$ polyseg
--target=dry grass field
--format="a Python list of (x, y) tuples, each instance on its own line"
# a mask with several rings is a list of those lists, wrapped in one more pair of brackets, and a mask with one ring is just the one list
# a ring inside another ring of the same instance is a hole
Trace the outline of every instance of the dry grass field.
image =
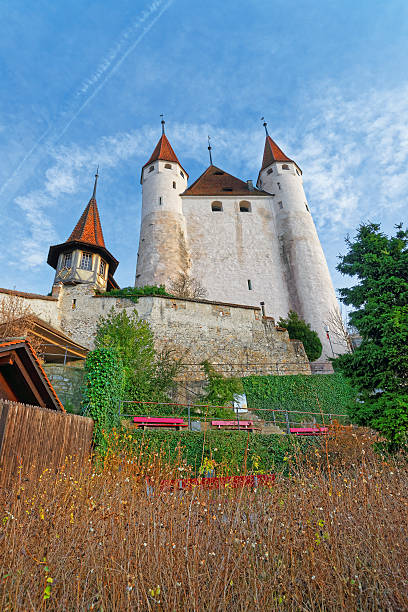
[[(159, 491), (157, 484), (163, 478), (189, 473), (184, 465), (167, 466), (159, 455), (151, 455), (142, 447), (137, 457), (111, 456), (97, 470), (91, 462), (82, 470), (70, 459), (57, 475), (46, 470), (38, 481), (23, 473), (13, 491), (1, 492), (0, 555), (1, 572), (0, 605), (1, 612), (34, 610), (83, 611), (167, 610), (200, 611), (226, 610), (295, 611), (320, 610), (403, 611), (408, 609), (408, 554), (407, 549), (408, 471), (402, 460), (386, 460), (373, 454), (370, 436), (346, 431), (326, 439), (310, 457), (287, 457), (287, 475), (278, 475), (271, 489), (227, 489), (209, 492), (200, 488), (185, 492)], [(146, 475), (153, 480), (153, 493), (146, 491)]]

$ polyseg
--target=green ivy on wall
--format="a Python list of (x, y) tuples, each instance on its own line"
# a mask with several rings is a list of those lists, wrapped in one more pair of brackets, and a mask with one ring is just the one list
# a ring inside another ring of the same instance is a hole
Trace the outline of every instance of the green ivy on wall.
[[(278, 376), (250, 376), (242, 379), (248, 404), (250, 410), (264, 409), (258, 412), (260, 418), (270, 421), (274, 420), (272, 409), (287, 411), (300, 411), (289, 415), (289, 420), (294, 423), (311, 422), (315, 416), (317, 423), (322, 421), (321, 414), (327, 423), (328, 415), (342, 414), (346, 416), (348, 406), (355, 401), (357, 393), (343, 376), (338, 374), (304, 376), (302, 375)], [(285, 420), (284, 412), (275, 414), (276, 420)], [(347, 421), (347, 418), (337, 418), (341, 422)], [(307, 413), (320, 413), (314, 415)]]
[(123, 391), (123, 367), (118, 352), (112, 348), (99, 348), (89, 353), (85, 363), (85, 374), (83, 398), (83, 413), (94, 419), (94, 438), (96, 443), (100, 443), (102, 431), (108, 431), (119, 424), (119, 417), (118, 407)]
[(160, 295), (171, 297), (169, 293), (167, 293), (163, 285), (157, 286), (151, 286), (147, 285), (142, 287), (127, 287), (119, 289), (115, 289), (105, 292), (102, 295), (105, 297), (114, 297), (125, 298), (129, 299), (135, 303), (138, 303), (138, 297), (143, 296), (162, 296)]

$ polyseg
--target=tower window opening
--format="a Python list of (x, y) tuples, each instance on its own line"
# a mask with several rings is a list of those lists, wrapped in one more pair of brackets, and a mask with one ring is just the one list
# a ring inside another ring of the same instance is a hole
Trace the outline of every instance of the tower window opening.
[(308, 205), (305, 203), (306, 210), (309, 212), (310, 212)]
[(162, 205), (163, 203), (162, 196), (159, 196), (159, 205)]
[(181, 170), (180, 172), (180, 175), (184, 178), (185, 175), (184, 174)]
[(73, 299), (72, 302), (72, 309), (74, 310), (76, 307), (76, 299)]
[(222, 203), (218, 201), (216, 201), (211, 204), (211, 210), (214, 212), (218, 212), (223, 210)]
[(247, 282), (248, 286), (248, 290), (252, 290), (252, 283), (250, 279), (248, 279)]
[(251, 206), (250, 202), (245, 201), (241, 201), (239, 204), (239, 208), (240, 212), (251, 212)]
[(81, 258), (80, 266), (79, 267), (84, 270), (92, 270), (92, 254), (87, 252), (83, 252)]
[(105, 274), (106, 266), (105, 261), (101, 259), (100, 261), (99, 270), (99, 275), (103, 276), (104, 278)]
[(222, 190), (228, 192), (232, 192), (233, 190), (232, 188), (228, 187), (223, 187)]
[(173, 181), (173, 188), (176, 189), (176, 183), (177, 182)]
[(283, 205), (282, 201), (279, 201), (278, 204), (280, 209), (283, 209)]
[(154, 165), (152, 165), (151, 167), (150, 165), (149, 172), (152, 172), (154, 169)]
[(267, 170), (267, 173), (268, 175), (273, 173), (273, 169), (271, 168)]
[(278, 181), (277, 183), (278, 189), (281, 190), (281, 185)]
[(67, 268), (71, 267), (72, 261), (72, 254), (71, 252), (69, 253), (65, 253), (63, 257), (62, 267), (66, 267)]
[(212, 174), (215, 175), (224, 175), (224, 172), (222, 171), (216, 171)]
[(166, 163), (164, 167), (167, 169), (171, 169), (172, 168), (171, 164), (167, 163)]
[(298, 169), (296, 167), (296, 172), (300, 177), (300, 173)]
[(287, 164), (283, 164), (282, 167), (283, 170), (290, 170), (290, 168)]

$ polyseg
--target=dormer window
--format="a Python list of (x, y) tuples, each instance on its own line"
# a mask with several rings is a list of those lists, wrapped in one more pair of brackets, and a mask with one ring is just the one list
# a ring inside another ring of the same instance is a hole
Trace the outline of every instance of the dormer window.
[(234, 190), (231, 188), (227, 187), (223, 187), (222, 190), (226, 192), (231, 192)]
[(224, 172), (222, 171), (216, 171), (212, 174), (217, 175), (224, 175)]
[(221, 211), (223, 210), (222, 205), (223, 204), (219, 201), (214, 201), (216, 202), (212, 202), (211, 207), (212, 211), (215, 212)]
[(105, 261), (101, 259), (100, 262), (99, 269), (99, 273), (103, 278), (105, 275), (106, 265)]
[(65, 253), (63, 256), (62, 267), (69, 268), (71, 267), (72, 263), (72, 252), (68, 252), (70, 253)]
[(92, 270), (92, 254), (87, 252), (83, 252), (81, 257), (80, 268), (80, 269), (87, 270)]
[(250, 202), (246, 201), (241, 201), (239, 204), (239, 208), (240, 212), (251, 212), (251, 206)]
[(164, 167), (164, 168), (169, 169), (173, 168), (172, 167), (171, 164), (167, 163), (166, 163)]
[(150, 165), (149, 172), (152, 172), (154, 169), (154, 165), (152, 165), (151, 167)]

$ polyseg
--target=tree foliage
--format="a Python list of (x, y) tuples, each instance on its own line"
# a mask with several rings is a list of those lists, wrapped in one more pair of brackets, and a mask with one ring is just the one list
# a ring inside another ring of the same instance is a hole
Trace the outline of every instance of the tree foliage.
[(356, 423), (373, 427), (386, 436), (389, 448), (394, 449), (407, 445), (408, 413), (408, 232), (397, 226), (395, 236), (387, 237), (380, 229), (380, 224), (368, 223), (360, 226), (354, 239), (347, 238), (348, 253), (341, 257), (337, 267), (340, 272), (356, 279), (356, 285), (339, 290), (342, 302), (355, 308), (350, 315), (350, 323), (357, 328), (362, 338), (362, 343), (353, 353), (340, 356), (334, 363), (351, 381), (354, 387), (361, 392), (361, 401), (352, 405), (351, 414)]
[(309, 361), (314, 361), (320, 357), (322, 352), (322, 345), (317, 333), (311, 329), (310, 325), (300, 318), (295, 311), (291, 310), (288, 314), (287, 318), (280, 318), (278, 322), (279, 326), (287, 329), (289, 334), (290, 339), (295, 339), (302, 342)]
[(221, 373), (217, 372), (211, 364), (206, 360), (201, 365), (206, 375), (207, 381), (207, 387), (205, 395), (201, 398), (201, 402), (212, 407), (206, 409), (206, 413), (209, 417), (213, 416), (219, 418), (225, 418), (229, 419), (234, 418), (234, 413), (227, 407), (232, 405), (234, 400), (234, 396), (242, 394), (244, 390), (242, 382), (240, 378), (232, 377), (224, 377)]
[(148, 285), (141, 287), (127, 287), (119, 289), (113, 289), (109, 291), (103, 293), (103, 297), (107, 297), (124, 298), (129, 299), (135, 303), (138, 303), (138, 298), (141, 296), (169, 296), (169, 293), (167, 293), (163, 285), (157, 286), (153, 286)]
[(171, 351), (167, 350), (156, 352), (153, 334), (148, 323), (138, 317), (136, 310), (129, 316), (125, 310), (117, 312), (112, 308), (109, 314), (99, 319), (95, 340), (95, 348), (112, 348), (116, 350), (121, 358), (124, 376), (123, 395), (124, 399), (140, 401), (168, 401), (168, 392), (174, 385), (174, 379), (180, 368), (180, 361), (174, 359)]

